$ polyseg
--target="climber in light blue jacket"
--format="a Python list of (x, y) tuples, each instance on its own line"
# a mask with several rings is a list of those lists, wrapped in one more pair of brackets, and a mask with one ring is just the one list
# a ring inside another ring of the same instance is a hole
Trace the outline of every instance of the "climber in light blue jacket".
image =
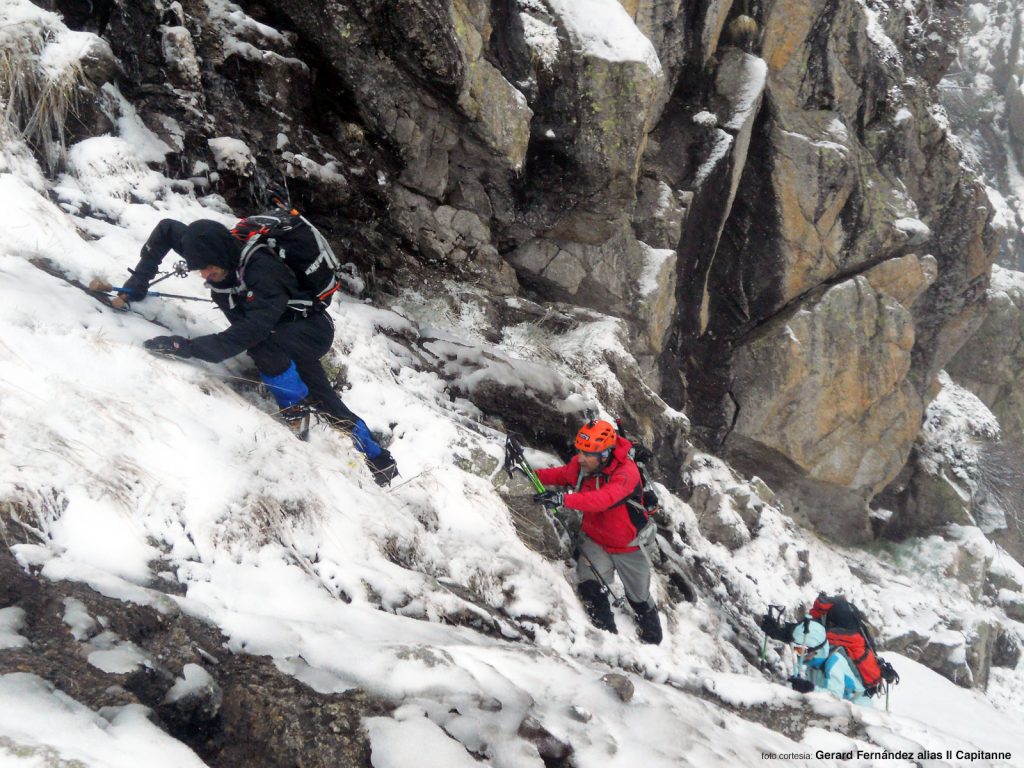
[(789, 680), (795, 690), (806, 693), (816, 690), (826, 690), (838, 697), (862, 706), (872, 707), (870, 699), (864, 695), (865, 690), (859, 674), (849, 660), (843, 647), (831, 647), (827, 641), (825, 626), (808, 618), (796, 624), (792, 631), (792, 646), (798, 658), (796, 673)]

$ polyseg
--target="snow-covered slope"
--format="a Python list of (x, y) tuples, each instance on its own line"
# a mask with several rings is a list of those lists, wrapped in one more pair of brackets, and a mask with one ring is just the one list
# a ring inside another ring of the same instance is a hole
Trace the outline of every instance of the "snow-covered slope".
[[(805, 532), (764, 494), (749, 539), (731, 550), (706, 538), (693, 508), (664, 491), (664, 542), (696, 580), (698, 602), (683, 602), (662, 568), (653, 589), (663, 612), (667, 638), (659, 648), (638, 644), (628, 610), (617, 612), (621, 635), (592, 629), (574, 593), (571, 567), (527, 548), (516, 529), (517, 515), (506, 502), (530, 493), (524, 481), (506, 479), (501, 466), (504, 435), (448, 389), (453, 378), (466, 388), (490, 379), (547, 396), (564, 412), (579, 412), (615, 385), (602, 351), (622, 345), (619, 321), (587, 312), (568, 334), (524, 324), (488, 342), (483, 318), (467, 303), (458, 314), (426, 288), (375, 305), (355, 296), (340, 296), (331, 309), (338, 331), (329, 366), (346, 382), (345, 399), (387, 441), (403, 472), (390, 489), (377, 488), (347, 437), (320, 426), (304, 444), (277, 422), (245, 359), (218, 365), (152, 358), (141, 341), (168, 332), (194, 336), (219, 330), (225, 322), (210, 304), (149, 299), (120, 314), (68, 282), (124, 278), (151, 228), (163, 217), (234, 219), (223, 201), (167, 179), (152, 166), (163, 150), (124, 104), (117, 135), (87, 139), (69, 149), (66, 174), (48, 183), (23, 143), (5, 142), (0, 187), (5, 236), (0, 244), (0, 509), (12, 530), (2, 532), (22, 566), (42, 580), (82, 582), (105, 596), (206, 620), (225, 634), (230, 653), (269, 655), (280, 670), (323, 694), (359, 688), (396, 704), (393, 715), (365, 718), (375, 768), (418, 766), (723, 766), (760, 764), (769, 752), (786, 765), (832, 765), (844, 760), (817, 753), (873, 752), (856, 765), (920, 765), (922, 749), (941, 755), (928, 764), (1024, 764), (1021, 669), (993, 671), (988, 697), (956, 686), (907, 658), (887, 653), (903, 677), (888, 712), (856, 708), (825, 695), (800, 696), (781, 684), (791, 661), (770, 648), (766, 672), (751, 663), (761, 649), (755, 619), (770, 601), (795, 608), (819, 590), (845, 589), (889, 638), (914, 635), (957, 658), (967, 653), (967, 636), (947, 629), (953, 616), (967, 629), (997, 614), (952, 573), (969, 551), (977, 561), (1001, 557), (973, 528), (957, 544), (935, 537), (874, 551), (838, 549)], [(138, 704), (93, 711), (36, 675), (13, 671), (0, 677), (0, 765), (201, 766), (200, 757), (151, 724)], [(115, 675), (160, 662), (111, 631), (90, 634), (103, 618), (70, 601), (62, 618), (90, 665)], [(757, 497), (756, 487), (708, 455), (695, 479), (726, 499)], [(0, 608), (0, 651), (26, 647), (21, 609)], [(204, 683), (208, 659), (181, 668), (178, 694)], [(626, 702), (602, 679), (611, 672), (629, 679), (635, 692)], [(203, 297), (198, 278), (163, 283), (173, 292)], [(957, 752), (1010, 752), (1010, 760), (960, 759)], [(743, 511), (724, 501), (725, 517), (739, 521)], [(1012, 561), (1002, 566), (1023, 584), (1024, 572)], [(531, 722), (555, 738), (541, 747)], [(448, 285), (451, 292), (471, 294), (474, 286)], [(913, 752), (907, 760), (883, 750)], [(534, 451), (536, 463), (556, 459)]]

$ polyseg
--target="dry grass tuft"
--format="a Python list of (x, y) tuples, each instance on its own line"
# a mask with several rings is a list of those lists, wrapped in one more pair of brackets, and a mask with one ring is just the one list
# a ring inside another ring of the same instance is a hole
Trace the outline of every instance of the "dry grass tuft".
[(59, 69), (46, 67), (41, 60), (42, 51), (55, 35), (53, 31), (28, 21), (8, 25), (0, 31), (0, 98), (3, 102), (4, 118), (37, 153), (48, 173), (54, 173), (64, 166), (66, 159), (66, 126), (69, 118), (78, 114), (78, 96), (87, 80), (79, 62), (69, 62)]

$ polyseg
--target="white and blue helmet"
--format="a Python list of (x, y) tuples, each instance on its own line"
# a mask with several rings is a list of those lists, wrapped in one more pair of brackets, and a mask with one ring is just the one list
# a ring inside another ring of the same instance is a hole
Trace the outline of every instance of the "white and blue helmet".
[(793, 644), (806, 647), (813, 652), (826, 644), (826, 629), (821, 623), (812, 620), (808, 618), (797, 624), (794, 628), (791, 635)]

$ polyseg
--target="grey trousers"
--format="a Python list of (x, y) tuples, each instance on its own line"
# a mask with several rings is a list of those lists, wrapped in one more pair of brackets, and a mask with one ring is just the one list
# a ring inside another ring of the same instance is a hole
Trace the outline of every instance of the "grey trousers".
[[(609, 586), (617, 572), (625, 590), (627, 599), (634, 603), (647, 605), (652, 608), (656, 607), (650, 595), (651, 563), (643, 548), (632, 552), (612, 554), (607, 552), (583, 532), (580, 531), (578, 541), (580, 552), (588, 558), (593, 567)], [(582, 555), (577, 562), (577, 578), (580, 583), (588, 580), (596, 581), (594, 574)]]

